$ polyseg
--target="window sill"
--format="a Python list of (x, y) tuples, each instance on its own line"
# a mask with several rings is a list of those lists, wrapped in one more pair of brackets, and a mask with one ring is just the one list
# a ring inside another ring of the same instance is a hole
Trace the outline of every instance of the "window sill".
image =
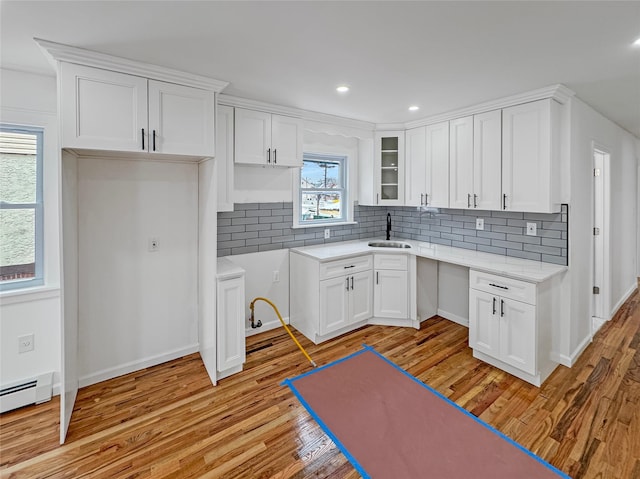
[(21, 303), (41, 300), (60, 297), (60, 287), (56, 286), (55, 287), (49, 286), (38, 286), (34, 287), (12, 290), (0, 292), (0, 305), (4, 306), (5, 305)]
[(338, 222), (310, 224), (293, 224), (291, 228), (293, 229), (316, 228), (333, 227), (347, 225), (353, 225), (358, 223), (354, 221), (346, 221), (344, 222)]

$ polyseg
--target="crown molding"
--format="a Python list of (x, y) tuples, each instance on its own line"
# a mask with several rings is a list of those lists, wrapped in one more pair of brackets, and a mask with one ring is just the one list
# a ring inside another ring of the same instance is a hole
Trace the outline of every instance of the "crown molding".
[[(567, 103), (576, 93), (560, 83), (546, 87), (486, 102), (472, 106), (409, 122), (404, 124), (404, 129), (410, 129), (468, 116), (539, 100), (551, 98), (557, 101), (561, 104)], [(376, 129), (381, 130), (380, 126), (385, 127), (390, 125), (376, 125)]]
[(342, 117), (334, 115), (316, 112), (278, 105), (268, 103), (229, 95), (224, 93), (217, 96), (218, 104), (234, 107), (244, 108), (262, 111), (269, 113), (289, 116), (306, 120), (360, 130), (373, 131), (375, 127), (374, 123)]
[(221, 91), (230, 83), (210, 78), (147, 63), (139, 62), (68, 45), (61, 44), (38, 38), (33, 39), (44, 52), (56, 71), (58, 70), (58, 62), (62, 61), (134, 75), (167, 82), (174, 83), (217, 92)]

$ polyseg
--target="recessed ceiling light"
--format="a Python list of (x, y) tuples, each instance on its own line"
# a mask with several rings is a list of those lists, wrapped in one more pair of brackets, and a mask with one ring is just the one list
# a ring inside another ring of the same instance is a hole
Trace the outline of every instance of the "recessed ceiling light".
[(635, 40), (632, 45), (636, 47), (640, 47), (640, 38), (639, 38)]
[(350, 88), (347, 86), (343, 85), (336, 87), (336, 91), (340, 93), (344, 93), (348, 92)]
[(419, 110), (419, 106), (413, 105), (408, 108), (410, 112), (411, 111), (415, 111)]

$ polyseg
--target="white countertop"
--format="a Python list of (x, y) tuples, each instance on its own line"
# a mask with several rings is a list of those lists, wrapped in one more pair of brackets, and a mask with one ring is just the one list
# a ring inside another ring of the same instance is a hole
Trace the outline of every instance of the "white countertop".
[(311, 257), (321, 262), (345, 258), (356, 255), (370, 253), (411, 254), (416, 256), (463, 266), (476, 270), (498, 274), (513, 278), (536, 283), (542, 282), (569, 269), (564, 266), (524, 259), (470, 250), (448, 246), (401, 239), (392, 240), (410, 244), (412, 248), (368, 247), (368, 241), (382, 241), (378, 239), (368, 239), (351, 241), (331, 243), (290, 249), (290, 251)]
[(216, 279), (221, 280), (228, 279), (240, 276), (245, 274), (245, 270), (241, 267), (234, 263), (226, 257), (217, 258)]

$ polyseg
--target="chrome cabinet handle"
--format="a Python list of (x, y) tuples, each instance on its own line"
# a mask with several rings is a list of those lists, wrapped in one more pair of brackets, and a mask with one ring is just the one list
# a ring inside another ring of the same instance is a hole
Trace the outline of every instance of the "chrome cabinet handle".
[(424, 195), (425, 194), (421, 193), (421, 203), (420, 201), (421, 207), (424, 203), (424, 198), (423, 200)]
[(377, 270), (376, 275), (376, 284), (379, 284), (379, 273)]
[(471, 194), (466, 195), (468, 196), (468, 203), (467, 207), (470, 208), (471, 206)]
[(425, 206), (428, 206), (429, 202), (428, 201), (428, 195), (429, 194), (425, 193)]
[(474, 199), (474, 208), (477, 208), (477, 196), (479, 195), (475, 194), (473, 195)]
[(349, 277), (347, 277), (346, 280), (346, 290), (349, 291)]

